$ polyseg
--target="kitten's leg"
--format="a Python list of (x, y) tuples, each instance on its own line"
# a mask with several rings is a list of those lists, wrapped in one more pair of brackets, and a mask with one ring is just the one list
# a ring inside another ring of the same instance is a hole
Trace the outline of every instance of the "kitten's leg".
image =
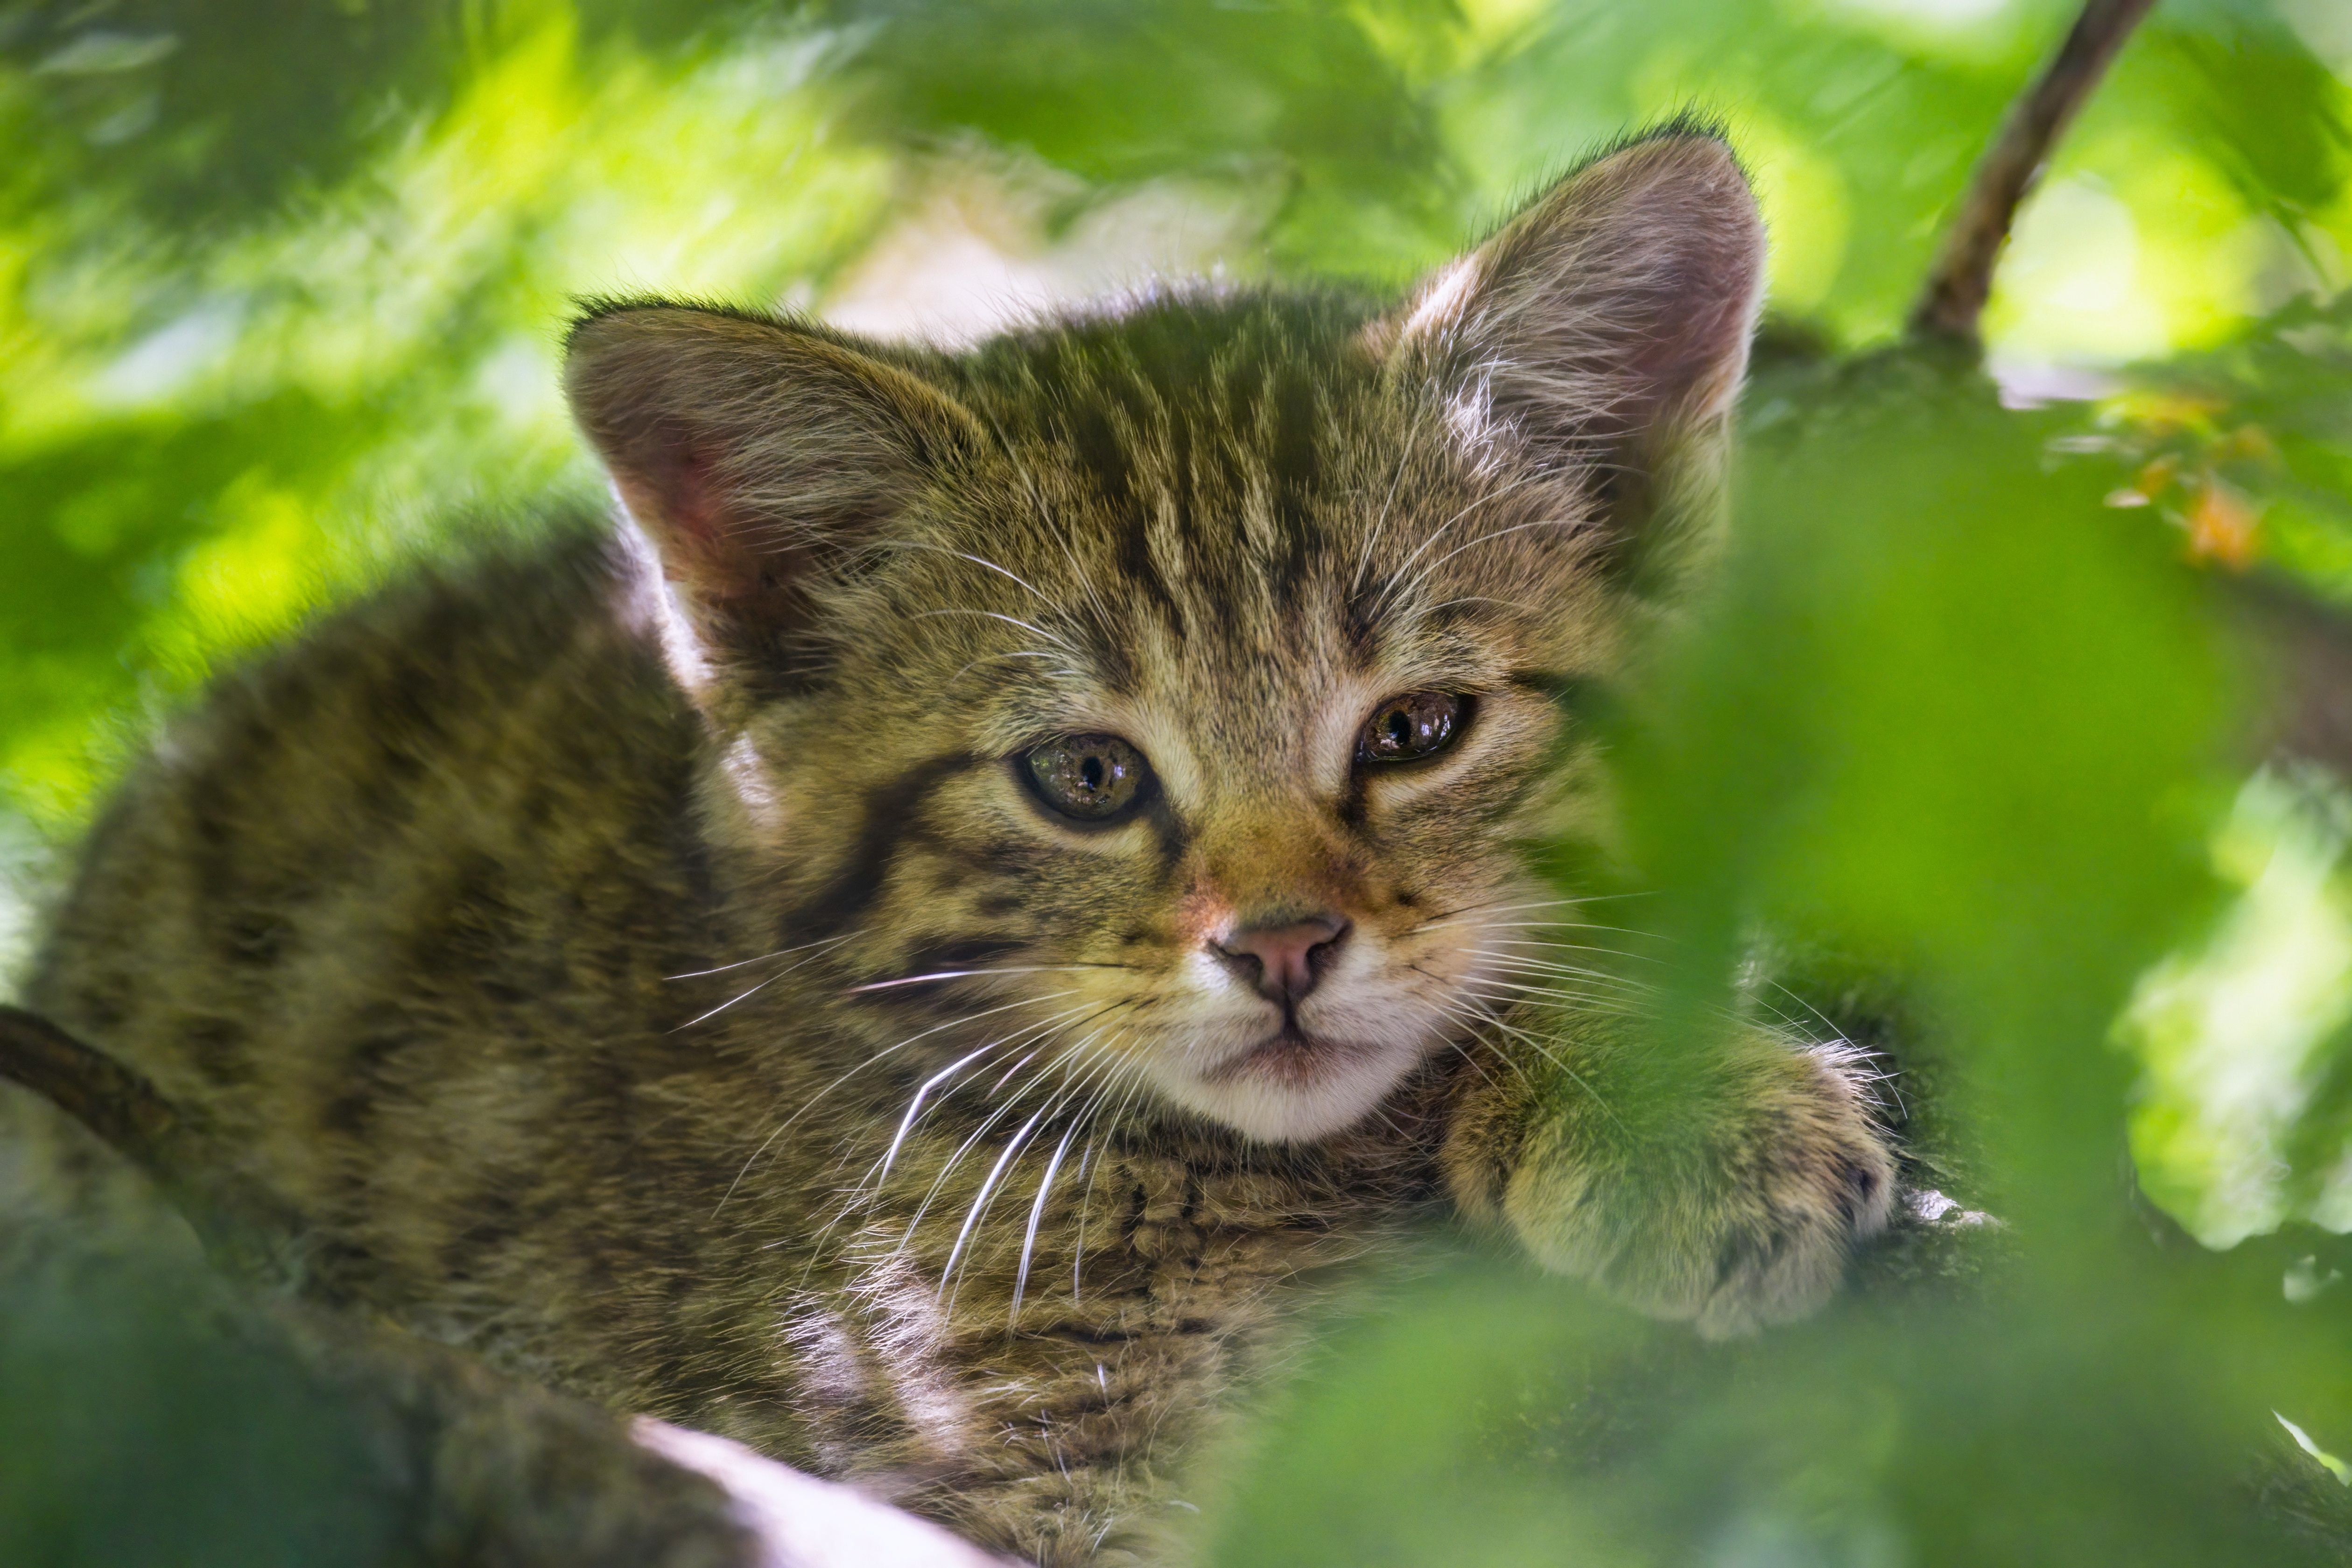
[(1547, 1268), (1592, 1280), (1604, 1292), (1654, 1316), (1694, 1320), (1702, 1334), (1720, 1338), (1809, 1313), (1833, 1293), (1853, 1246), (1885, 1225), (1895, 1189), (1895, 1160), (1874, 1120), (1859, 1053), (1838, 1046), (1809, 1047), (1754, 1024), (1723, 1024), (1721, 1038), (1687, 1050), (1664, 1050), (1636, 1024), (1565, 1016), (1532, 1027), (1527, 1045), (1470, 1074), (1450, 1129), (1444, 1161), (1450, 1186), (1466, 1215), (1507, 1226)]

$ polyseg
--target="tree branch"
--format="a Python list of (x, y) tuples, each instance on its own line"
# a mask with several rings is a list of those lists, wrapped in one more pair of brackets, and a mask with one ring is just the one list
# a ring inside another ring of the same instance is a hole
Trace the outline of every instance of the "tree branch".
[[(168, 1279), (179, 1315), (154, 1328), (155, 1345), (210, 1355), (235, 1349), (299, 1373), (358, 1451), (381, 1463), (349, 1500), (360, 1511), (390, 1497), (401, 1561), (444, 1568), (1018, 1568), (886, 1503), (773, 1461), (737, 1444), (642, 1417), (627, 1420), (593, 1404), (508, 1377), (464, 1351), (415, 1336), (367, 1313), (341, 1311), (273, 1289), (257, 1296), (234, 1289), (229, 1280), (278, 1272), (300, 1227), (268, 1200), (208, 1170), (204, 1132), (137, 1074), (33, 1012), (0, 1005), (0, 1076), (46, 1098), (145, 1172), (200, 1234), (226, 1273), (122, 1275), (125, 1287)], [(119, 1457), (93, 1452), (77, 1456), (95, 1479)], [(26, 1279), (9, 1279), (8, 1309), (28, 1300)], [(211, 1521), (189, 1516), (201, 1557)], [(265, 1500), (284, 1474), (254, 1478)], [(222, 1416), (260, 1420), (268, 1406)]]
[(2223, 621), (2251, 660), (2261, 697), (2242, 745), (2255, 761), (2288, 758), (2323, 764), (2340, 779), (2352, 780), (2352, 619), (2283, 576), (2219, 577), (2215, 593)]
[(2155, 0), (2089, 0), (2058, 52), (2029, 90), (2013, 104), (1994, 143), (1979, 165), (1944, 241), (1942, 250), (1909, 320), (1914, 338), (1954, 342), (1973, 353), (1979, 351), (1979, 321), (1989, 294), (1994, 268), (2011, 232), (2017, 209), (2038, 179), (2054, 145), (2098, 83), (2132, 30), (2153, 5)]
[(0, 1080), (12, 1081), (52, 1102), (147, 1175), (200, 1237), (209, 1256), (230, 1275), (250, 1280), (287, 1280), (299, 1271), (300, 1226), (276, 1199), (231, 1174), (209, 1145), (203, 1126), (182, 1113), (139, 1074), (31, 1011), (0, 1005)]
[(188, 1166), (184, 1155), (187, 1133), (179, 1114), (139, 1075), (70, 1036), (38, 1015), (13, 1006), (0, 1006), (0, 1078), (13, 1081), (48, 1100), (168, 1188), (181, 1185)]

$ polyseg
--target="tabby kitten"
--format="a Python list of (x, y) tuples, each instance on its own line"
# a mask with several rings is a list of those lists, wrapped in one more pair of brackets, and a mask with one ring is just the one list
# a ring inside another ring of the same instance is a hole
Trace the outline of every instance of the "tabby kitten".
[(653, 301), (596, 307), (572, 331), (566, 384), (626, 522), (443, 570), (342, 615), (221, 687), (138, 769), (96, 831), (26, 996), (213, 1128), (220, 1167), (299, 1220), (303, 1286), (614, 1405), (735, 1437), (1046, 1565), (1171, 1555), (1181, 1463), (1290, 1343), (1302, 1312), (1416, 1220), (1450, 1205), (1642, 1309), (1726, 1334), (1814, 1307), (1890, 1203), (1892, 1158), (1843, 1058), (1738, 1025), (1707, 1042), (1705, 1093), (1651, 1114), (1640, 1026), (1541, 994), (1575, 916), (1523, 869), (1519, 847), (1593, 814), (1591, 749), (1563, 694), (1619, 671), (1649, 589), (1696, 547), (1759, 300), (1763, 239), (1753, 197), (1724, 144), (1679, 126), (1591, 161), (1391, 311), (1321, 292), (1160, 291), (1006, 334), (961, 356), (860, 342), (803, 321)]

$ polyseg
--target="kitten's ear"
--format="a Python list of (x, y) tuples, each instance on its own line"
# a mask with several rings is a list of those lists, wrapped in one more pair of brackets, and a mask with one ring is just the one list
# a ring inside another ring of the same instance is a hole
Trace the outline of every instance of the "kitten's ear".
[(1701, 487), (1717, 462), (1760, 301), (1766, 244), (1755, 197), (1730, 150), (1715, 135), (1675, 129), (1600, 157), (1555, 184), (1487, 242), (1429, 279), (1397, 316), (1376, 330), (1374, 345), (1434, 374), (1469, 426), (1549, 471), (1595, 470), (1614, 526), (1630, 530), (1669, 500), (1660, 487), (1685, 481), (1675, 469), (1698, 468)]
[(814, 575), (856, 547), (946, 468), (969, 458), (982, 434), (972, 416), (920, 378), (819, 332), (759, 318), (667, 304), (602, 310), (575, 324), (568, 346), (564, 382), (575, 418), (597, 449), (631, 517), (654, 548), (694, 647), (671, 652), (690, 689), (787, 680), (806, 652), (806, 597)]

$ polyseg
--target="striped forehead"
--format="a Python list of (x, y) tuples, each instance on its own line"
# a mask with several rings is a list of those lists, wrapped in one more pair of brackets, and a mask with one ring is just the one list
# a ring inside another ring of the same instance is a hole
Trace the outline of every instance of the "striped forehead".
[[(963, 395), (987, 412), (1016, 475), (986, 510), (950, 511), (950, 551), (925, 557), (960, 580), (922, 586), (929, 604), (993, 606), (993, 622), (964, 620), (961, 628), (1006, 649), (988, 661), (995, 727), (1105, 728), (1162, 736), (1161, 749), (1192, 751), (1209, 769), (1244, 754), (1266, 761), (1335, 752), (1328, 729), (1394, 684), (1447, 680), (1491, 661), (1496, 596), (1486, 584), (1464, 590), (1453, 570), (1415, 584), (1420, 564), (1447, 553), (1447, 538), (1415, 558), (1416, 544), (1486, 489), (1397, 405), (1354, 339), (1362, 317), (1340, 302), (1181, 300), (989, 346), (963, 365)], [(958, 672), (977, 668), (969, 641), (952, 654)]]
[(1286, 625), (1328, 593), (1329, 558), (1347, 525), (1348, 416), (1370, 389), (1370, 367), (1345, 342), (1342, 319), (1268, 302), (1254, 306), (1171, 304), (1029, 345), (1021, 399), (1040, 462), (1062, 470), (1078, 514), (1066, 521), (1093, 589), (1118, 593), (1127, 615), (1181, 645), (1207, 636), (1223, 645), (1272, 653)]

